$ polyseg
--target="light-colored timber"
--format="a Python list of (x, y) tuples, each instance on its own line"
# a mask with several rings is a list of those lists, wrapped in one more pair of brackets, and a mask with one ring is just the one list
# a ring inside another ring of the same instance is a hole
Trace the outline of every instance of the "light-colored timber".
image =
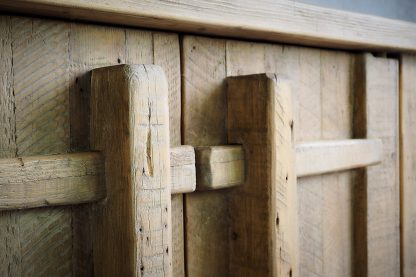
[(95, 211), (93, 234), (94, 234), (94, 273), (100, 276), (172, 276), (172, 240), (170, 179), (168, 86), (166, 78), (161, 67), (152, 65), (122, 65), (93, 70), (91, 80), (91, 145), (94, 150), (102, 151), (106, 158), (105, 173), (107, 188), (107, 203), (98, 204)]
[(231, 276), (249, 275), (254, 276), (299, 276), (297, 208), (296, 176), (294, 167), (295, 151), (293, 136), (293, 124), (292, 103), (290, 87), (286, 81), (278, 79), (275, 74), (260, 74), (227, 78), (228, 125), (228, 139), (230, 143), (244, 144), (248, 166), (247, 177), (243, 185), (230, 192), (230, 222), (231, 226), (230, 259), (230, 270)]
[(195, 191), (196, 187), (196, 180), (195, 157), (195, 152), (193, 146), (180, 146), (171, 148), (170, 153), (171, 179), (171, 194), (187, 193)]
[(400, 276), (400, 190), (399, 179), (400, 175), (399, 168), (399, 99), (399, 68), (397, 59), (378, 58), (368, 54), (357, 57), (356, 68), (356, 100), (356, 115), (354, 125), (356, 138), (366, 138), (371, 139), (380, 138), (382, 142), (382, 160), (381, 164), (361, 170), (356, 178), (356, 185), (359, 189), (356, 193), (362, 198), (357, 201), (357, 212), (354, 216), (356, 258), (355, 275), (372, 277), (379, 276)]
[(101, 22), (178, 31), (252, 39), (258, 39), (328, 47), (356, 49), (375, 49), (409, 51), (416, 51), (416, 24), (369, 15), (343, 11), (306, 4), (290, 0), (257, 0), (239, 0), (230, 2), (225, 0), (182, 0), (178, 1), (158, 0), (141, 1), (117, 0), (104, 1), (100, 0), (85, 1), (79, 0), (56, 1), (52, 0), (2, 0), (0, 4), (1, 10), (32, 14)]
[[(69, 124), (69, 82), (68, 78), (69, 58), (69, 23), (47, 20), (2, 15), (1, 20), (2, 24), (1, 39), (4, 52), (0, 53), (2, 62), (2, 88), (0, 94), (7, 96), (1, 99), (1, 121), (6, 121), (0, 132), (1, 147), (8, 146), (3, 150), (12, 150), (7, 157), (61, 154), (69, 152), (70, 129)], [(57, 206), (17, 211), (0, 211), (0, 237), (1, 243), (0, 252), (5, 251), (0, 256), (0, 276), (23, 276), (46, 275), (53, 276), (72, 275), (73, 223), (71, 206)], [(9, 107), (13, 113), (8, 115)]]
[[(226, 40), (189, 36), (183, 36), (181, 55), (183, 96), (182, 104), (183, 112), (182, 124), (183, 130), (183, 143), (188, 145), (199, 146), (222, 145), (227, 144), (226, 119), (226, 97), (224, 80), (226, 76)], [(185, 224), (186, 270), (186, 275), (195, 277), (212, 276), (229, 276), (229, 226), (228, 211), (228, 190), (214, 190), (213, 191), (197, 192), (185, 195)]]
[(316, 175), (363, 167), (376, 164), (382, 161), (382, 144), (381, 140), (374, 140), (356, 139), (354, 140), (345, 140), (321, 141), (297, 144), (296, 147), (296, 173), (297, 177), (302, 177)]
[(58, 155), (46, 156), (37, 156), (21, 158), (0, 159), (0, 209), (20, 209), (47, 206), (78, 204), (92, 202), (105, 198), (105, 186), (103, 180), (103, 165), (100, 153), (91, 152), (89, 153), (82, 153)]
[(196, 154), (197, 182), (197, 190), (211, 190), (223, 188), (228, 188), (240, 185), (244, 182), (245, 173), (244, 152), (242, 147), (230, 145), (231, 146), (213, 146), (199, 147), (195, 148)]
[(416, 55), (402, 55), (400, 62), (400, 149), (401, 171), (401, 257), (401, 277), (411, 277), (416, 275), (416, 189), (416, 103)]

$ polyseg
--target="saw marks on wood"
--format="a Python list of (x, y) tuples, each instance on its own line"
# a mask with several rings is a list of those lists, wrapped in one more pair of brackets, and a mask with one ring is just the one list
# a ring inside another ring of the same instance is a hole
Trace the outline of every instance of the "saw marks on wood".
[[(69, 33), (68, 24), (17, 17), (12, 17), (8, 22), (9, 26), (1, 29), (10, 30), (11, 38), (11, 55), (13, 63), (9, 63), (9, 68), (2, 72), (12, 72), (12, 79), (8, 85), (14, 91), (14, 97), (8, 96), (9, 101), (14, 101), (16, 148), (13, 155), (28, 155), (58, 153), (66, 152), (69, 146), (68, 71), (68, 43)], [(53, 275), (66, 276), (71, 275), (72, 236), (71, 229), (71, 210), (67, 208), (57, 208), (55, 209), (36, 209), (25, 211), (1, 213), (2, 226), (8, 230), (2, 238), (7, 249), (6, 259), (0, 259), (0, 268), (8, 270), (6, 276), (14, 276)], [(2, 66), (8, 66), (6, 61)], [(2, 17), (3, 21), (9, 17)]]
[(51, 153), (58, 153), (67, 150), (69, 145), (69, 112), (68, 77), (69, 25), (64, 23), (57, 23), (50, 21), (35, 20), (28, 18), (12, 18), (14, 88), (16, 108), (16, 137), (18, 148), (17, 155), (22, 156)]
[[(175, 128), (171, 128), (171, 138), (176, 144), (180, 144), (180, 79), (179, 44), (177, 35), (131, 29), (100, 26), (30, 18), (1, 16), (0, 21), (1, 28), (0, 33), (2, 62), (0, 66), (2, 74), (0, 80), (0, 128), (7, 131), (0, 133), (0, 155), (5, 158), (20, 155), (28, 155), (62, 153), (69, 151), (69, 144), (72, 150), (85, 151), (89, 149), (89, 96), (90, 92), (89, 71), (94, 68), (123, 63), (144, 64), (160, 63), (167, 73), (170, 92), (170, 116), (176, 123)], [(22, 268), (28, 268), (25, 263), (30, 263), (30, 274), (37, 272), (58, 276), (72, 275), (79, 276), (89, 276), (93, 275), (92, 262), (92, 240), (90, 227), (91, 211), (87, 204), (70, 208), (38, 209), (31, 211), (24, 221), (20, 220), (28, 211), (14, 212), (1, 212), (0, 227), (4, 229), (1, 247), (5, 247), (5, 255), (0, 257), (0, 273), (7, 272), (11, 276), (21, 275)], [(27, 240), (30, 244), (31, 233), (38, 246), (51, 244), (51, 252), (64, 248), (60, 243), (53, 244), (55, 238), (59, 238), (70, 252), (71, 258), (61, 255), (53, 255), (33, 249), (27, 252), (21, 252), (18, 237), (25, 235), (22, 230), (27, 230)], [(177, 260), (177, 276), (183, 276), (183, 236), (179, 235), (172, 252), (180, 254)], [(53, 233), (37, 232), (40, 228), (57, 225), (63, 228), (59, 236)], [(178, 209), (178, 226), (182, 226), (182, 209)], [(182, 196), (175, 196), (180, 206)], [(73, 231), (64, 229), (72, 223)], [(34, 237), (38, 233), (46, 237)], [(33, 223), (28, 219), (34, 216)], [(41, 224), (38, 218), (44, 218)], [(176, 208), (173, 212), (176, 217)]]
[[(347, 139), (352, 137), (351, 78), (352, 55), (347, 53), (298, 47), (205, 38), (185, 35), (183, 41), (184, 119), (184, 137), (186, 144), (197, 146), (223, 143), (226, 129), (223, 122), (226, 111), (221, 105), (225, 92), (222, 80), (228, 76), (273, 72), (290, 80), (294, 99), (294, 134), (296, 142), (327, 139)], [(300, 253), (300, 276), (350, 276), (352, 268), (352, 232), (351, 223), (352, 217), (351, 172), (346, 172), (298, 179), (298, 186)], [(226, 236), (228, 225), (225, 219), (209, 221), (205, 218), (203, 212), (194, 210), (216, 205), (213, 218), (226, 218), (228, 206), (224, 191), (221, 197), (213, 194), (194, 194), (187, 197), (187, 247), (189, 258), (188, 274), (195, 276), (226, 276), (231, 274), (222, 257), (228, 257), (227, 240), (231, 239), (230, 235)], [(205, 240), (203, 244), (198, 242)]]

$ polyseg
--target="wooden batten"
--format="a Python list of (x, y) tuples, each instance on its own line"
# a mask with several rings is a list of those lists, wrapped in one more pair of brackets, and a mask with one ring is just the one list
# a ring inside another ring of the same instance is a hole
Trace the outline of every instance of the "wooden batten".
[(2, 10), (40, 15), (109, 23), (195, 33), (294, 43), (298, 44), (349, 49), (416, 51), (416, 24), (402, 21), (326, 8), (302, 3), (290, 0), (259, 0), (255, 1), (249, 0), (223, 1), (218, 3), (208, 0), (201, 0), (197, 2), (190, 0), (173, 1), (163, 0), (140, 1), (114, 0), (103, 2), (99, 0), (86, 1), (80, 0), (55, 1), (51, 0), (3, 0), (0, 4)]
[(298, 227), (297, 223), (296, 178), (294, 164), (295, 152), (292, 129), (293, 123), (291, 92), (288, 85), (273, 74), (261, 74), (237, 77), (229, 77), (228, 82), (228, 138), (230, 143), (244, 144), (247, 166), (247, 175), (243, 186), (235, 188), (229, 195), (230, 207), (231, 240), (230, 245), (230, 276), (254, 275), (259, 276), (298, 276)]
[(160, 66), (146, 65), (120, 65), (93, 70), (91, 80), (91, 145), (93, 149), (103, 152), (106, 158), (106, 168), (107, 201), (96, 206), (94, 220), (94, 274), (101, 276), (150, 276), (154, 275), (172, 276), (172, 242), (170, 177), (168, 87), (166, 78)]
[(315, 142), (296, 144), (296, 173), (297, 177), (302, 177), (327, 173), (363, 167), (380, 163), (382, 159), (382, 142), (378, 139), (369, 140), (361, 139), (355, 139), (351, 140), (319, 141)]
[(103, 180), (104, 174), (102, 158), (100, 153), (92, 152), (87, 153), (82, 153), (46, 156), (37, 156), (20, 158), (0, 159), (0, 210), (32, 208), (36, 207), (77, 204), (86, 203), (96, 201), (104, 198), (106, 194)]

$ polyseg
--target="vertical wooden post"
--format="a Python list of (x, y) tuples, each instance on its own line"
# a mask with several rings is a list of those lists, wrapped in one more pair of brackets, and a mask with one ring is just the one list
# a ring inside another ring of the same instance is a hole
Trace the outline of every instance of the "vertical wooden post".
[(91, 117), (91, 144), (93, 149), (102, 151), (105, 156), (107, 195), (106, 202), (96, 207), (94, 230), (94, 273), (98, 276), (171, 276), (171, 204), (170, 185), (168, 89), (164, 73), (160, 67), (151, 65), (121, 65), (99, 69), (92, 71)]
[(356, 260), (355, 265), (355, 276), (400, 276), (400, 232), (399, 228), (400, 220), (399, 180), (398, 101), (399, 94), (398, 87), (398, 61), (394, 59), (377, 58), (369, 54), (358, 57), (356, 77), (356, 96), (354, 126), (355, 136), (359, 138), (380, 138), (383, 146), (382, 163), (359, 171), (355, 192), (359, 200), (356, 204), (354, 215), (354, 224), (355, 232), (354, 239)]
[(291, 94), (288, 84), (273, 74), (252, 75), (228, 78), (228, 143), (238, 143), (243, 145), (247, 163), (245, 183), (230, 194), (231, 239), (230, 252), (230, 275), (235, 276), (298, 276), (298, 239), (296, 185), (296, 176), (294, 170), (293, 120)]

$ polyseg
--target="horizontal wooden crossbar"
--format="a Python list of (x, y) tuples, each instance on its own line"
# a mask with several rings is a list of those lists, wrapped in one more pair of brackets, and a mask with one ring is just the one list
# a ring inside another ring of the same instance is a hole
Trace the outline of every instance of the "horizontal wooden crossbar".
[[(79, 204), (93, 202), (105, 198), (106, 192), (104, 178), (104, 160), (99, 152), (87, 152), (58, 155), (39, 156), (5, 159), (0, 159), (0, 210), (19, 209), (47, 206)], [(195, 159), (194, 149), (190, 146), (179, 146), (171, 149), (170, 155), (171, 165), (171, 194), (193, 192), (196, 186)]]
[[(97, 152), (87, 152), (59, 155), (26, 157), (22, 158), (0, 159), (0, 209), (19, 209), (46, 206), (78, 204), (92, 202), (105, 198), (104, 171), (103, 157)], [(221, 146), (199, 147), (195, 149), (191, 146), (182, 146), (171, 148), (170, 154), (171, 172), (171, 193), (188, 193), (196, 190), (209, 190), (234, 187), (243, 184), (245, 175), (245, 167), (243, 146)], [(298, 144), (296, 148), (296, 171), (297, 177), (302, 177), (368, 166), (381, 161), (382, 145), (380, 140), (360, 139), (355, 140), (321, 141)]]
[(196, 155), (197, 181), (197, 190), (211, 190), (223, 188), (227, 188), (240, 185), (244, 182), (244, 176), (245, 174), (244, 169), (245, 165), (244, 160), (244, 152), (241, 146), (233, 145), (226, 146), (216, 146), (198, 147), (195, 149)]
[(375, 164), (381, 162), (382, 156), (382, 144), (380, 140), (376, 139), (352, 139), (350, 140), (328, 141), (319, 141), (307, 143), (304, 143), (296, 145), (296, 171), (297, 177), (302, 177), (327, 173), (363, 167)]
[(102, 156), (97, 152), (90, 152), (86, 153), (80, 153), (59, 155), (26, 157), (20, 158), (0, 159), (0, 209), (18, 209), (48, 206), (86, 203), (102, 199), (106, 196), (103, 178), (104, 170)]

